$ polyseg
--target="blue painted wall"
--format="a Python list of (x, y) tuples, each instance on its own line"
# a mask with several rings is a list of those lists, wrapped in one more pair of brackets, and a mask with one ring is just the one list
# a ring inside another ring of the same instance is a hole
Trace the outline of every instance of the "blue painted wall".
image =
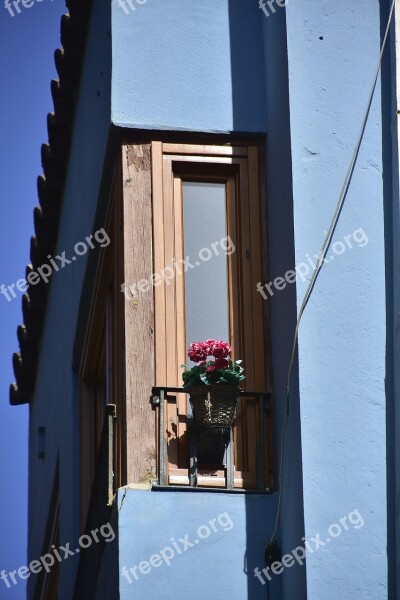
[[(116, 1), (112, 6), (113, 55), (112, 100), (112, 120), (114, 124), (133, 128), (221, 132), (237, 131), (250, 132), (265, 132), (265, 101), (262, 36), (262, 22), (257, 4), (246, 4), (239, 0), (205, 0), (199, 3), (188, 0), (148, 0), (145, 4), (134, 3), (136, 10), (126, 14)], [(231, 37), (232, 21), (238, 33), (235, 37)]]
[[(333, 241), (339, 241), (361, 228), (369, 239), (367, 244), (354, 245), (324, 267), (302, 322), (299, 340), (299, 370), (305, 535), (326, 538), (328, 526), (356, 508), (366, 521), (362, 528), (345, 532), (310, 556), (307, 565), (307, 590), (309, 598), (385, 598), (387, 584), (387, 561), (386, 432), (385, 389), (386, 316), (383, 160), (381, 89), (379, 82), (348, 196)], [(329, 2), (298, 0), (287, 5), (287, 25), (295, 244), (296, 264), (318, 252), (331, 218), (360, 127), (380, 50), (380, 6), (378, 0), (364, 0)], [(297, 296), (299, 305), (308, 283), (299, 281)]]
[[(386, 410), (387, 432), (387, 479), (388, 513), (387, 517), (388, 531), (388, 598), (400, 596), (399, 527), (398, 503), (400, 478), (399, 463), (398, 423), (399, 411), (399, 376), (398, 372), (399, 358), (399, 339), (398, 334), (399, 310), (399, 176), (397, 117), (397, 110), (395, 28), (393, 25), (388, 41), (388, 48), (383, 59), (381, 84), (382, 96), (383, 131), (383, 171), (384, 193), (386, 271), (387, 340), (386, 361)], [(391, 2), (384, 0), (381, 4), (382, 32), (387, 19)]]
[[(289, 110), (289, 83), (285, 10), (279, 9), (267, 18), (260, 10), (260, 17), (263, 21), (267, 100), (266, 175), (266, 196), (268, 200), (269, 262), (269, 275), (271, 280), (284, 274), (295, 267), (294, 229), (293, 216), (291, 140)], [(290, 416), (286, 432), (283, 471), (281, 520), (278, 532), (283, 555), (300, 545), (304, 534), (300, 414), (297, 375), (295, 367), (290, 406)], [(296, 285), (290, 285), (266, 300), (271, 315), (272, 359), (274, 395), (276, 457), (280, 456), (281, 449), (280, 440), (286, 412), (286, 378), (296, 318)], [(301, 600), (306, 599), (306, 570), (304, 566), (295, 565), (280, 575), (283, 598)]]
[[(318, 252), (331, 218), (361, 122), (380, 45), (380, 6), (378, 0), (337, 0), (298, 0), (266, 18), (255, 3), (236, 1), (147, 0), (128, 15), (116, 2), (112, 4), (112, 85), (108, 6), (96, 1), (65, 196), (58, 249), (69, 254), (74, 244), (91, 234), (105, 156), (110, 122), (124, 127), (214, 132), (266, 133), (266, 156), (271, 278), (281, 275)], [(352, 182), (334, 241), (351, 240), (352, 245), (323, 268), (301, 326), (299, 342), (299, 376), (294, 372), (284, 472), (282, 506), (279, 534), (284, 554), (299, 546), (302, 536), (326, 539), (329, 526), (357, 509), (365, 522), (362, 527), (352, 526), (308, 557), (307, 569), (293, 566), (272, 584), (270, 600), (349, 597), (353, 600), (385, 598), (387, 583), (387, 545), (386, 317), (385, 237), (383, 155), (389, 141), (384, 136), (380, 81)], [(254, 566), (263, 567), (263, 551), (273, 526), (277, 497), (197, 493), (119, 491), (119, 567), (137, 565), (180, 537), (195, 534), (198, 527), (227, 512), (235, 526), (229, 531), (217, 531), (168, 566), (157, 567), (131, 584), (120, 577), (121, 598), (186, 597), (188, 588), (193, 598), (265, 598), (267, 589), (254, 577)], [(46, 515), (38, 509), (48, 505), (57, 455), (60, 451), (62, 502), (61, 543), (78, 537), (78, 388), (71, 367), (77, 312), (88, 256), (83, 256), (52, 281), (36, 394), (31, 413), (30, 557), (40, 557)], [(271, 298), (274, 385), (277, 449), (285, 408), (285, 384), (296, 312), (307, 284), (306, 277)], [(62, 600), (71, 598), (76, 562), (72, 559), (63, 564), (61, 580)], [(37, 426), (48, 427), (48, 457), (43, 464), (35, 460)], [(106, 554), (99, 582), (99, 599), (105, 588)], [(64, 336), (55, 335), (62, 321)], [(64, 357), (51, 362), (47, 357)]]
[[(30, 408), (29, 515), (29, 560), (38, 559), (43, 553), (44, 536), (57, 459), (60, 463), (60, 494), (61, 502), (60, 545), (70, 541), (72, 548), (76, 548), (79, 535), (79, 403), (78, 379), (72, 368), (72, 357), (79, 303), (89, 252), (55, 274), (51, 282), (35, 395)], [(94, 217), (97, 205), (110, 124), (110, 79), (111, 75), (110, 14), (106, 3), (96, 2), (90, 27), (82, 81), (77, 107), (72, 147), (64, 196), (56, 255), (64, 251), (67, 258), (74, 255), (74, 245), (93, 232)], [(70, 557), (62, 563), (60, 583), (60, 600), (70, 600), (73, 596), (74, 581), (78, 564), (77, 557)], [(39, 426), (46, 426), (46, 459), (37, 459), (37, 431)], [(31, 576), (28, 581), (28, 597), (32, 598), (37, 577)]]
[[(118, 494), (120, 600), (146, 600), (154, 598), (185, 600), (189, 597), (194, 600), (203, 600), (204, 598), (242, 600), (246, 598), (261, 600), (265, 598), (267, 585), (260, 582), (254, 575), (254, 567), (263, 567), (265, 543), (273, 525), (273, 513), (277, 504), (272, 496), (216, 493), (164, 492), (122, 490)], [(271, 581), (271, 590), (279, 598), (279, 581)], [(162, 556), (160, 560), (153, 558), (154, 566), (149, 563), (150, 557), (157, 554)], [(127, 577), (122, 574), (122, 568), (127, 566)], [(186, 537), (191, 546), (182, 541)], [(133, 567), (133, 574), (128, 568)], [(251, 515), (251, 523), (247, 515)]]

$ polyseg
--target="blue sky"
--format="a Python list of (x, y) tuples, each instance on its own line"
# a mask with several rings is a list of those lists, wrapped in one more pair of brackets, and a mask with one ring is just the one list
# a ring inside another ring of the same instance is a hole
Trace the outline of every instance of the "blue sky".
[[(29, 260), (30, 238), (34, 231), (33, 222), (33, 207), (38, 204), (36, 178), (42, 171), (40, 161), (40, 145), (47, 140), (46, 115), (53, 110), (50, 88), (50, 80), (57, 77), (53, 57), (54, 51), (60, 44), (60, 17), (66, 10), (64, 0), (33, 0), (33, 5), (28, 9), (20, 5), (20, 15), (14, 9), (14, 17), (4, 8), (4, 0), (0, 0), (0, 166), (1, 179), (0, 194), (2, 212), (0, 220), (0, 283), (8, 285), (25, 276), (25, 267)], [(14, 381), (11, 359), (13, 352), (18, 350), (16, 328), (22, 321), (21, 296), (9, 303), (4, 296), (0, 294), (0, 324), (1, 328), (0, 349), (0, 469), (1, 479), (0, 512), (0, 572), (3, 568), (8, 572), (26, 564), (27, 532), (27, 490), (28, 406), (10, 407), (8, 399), (10, 382)], [(0, 579), (0, 600), (25, 599), (25, 589), (23, 581), (9, 591)]]

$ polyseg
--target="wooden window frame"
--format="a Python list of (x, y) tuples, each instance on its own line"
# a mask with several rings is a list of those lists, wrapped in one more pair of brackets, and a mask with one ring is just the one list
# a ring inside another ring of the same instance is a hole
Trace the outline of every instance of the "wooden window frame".
[[(231, 340), (234, 358), (242, 358), (246, 371), (245, 390), (271, 392), (269, 322), (268, 312), (256, 287), (258, 282), (265, 279), (266, 268), (265, 261), (267, 242), (263, 225), (265, 218), (260, 197), (259, 155), (257, 146), (197, 145), (152, 142), (153, 270), (157, 274), (183, 256), (182, 180), (225, 182), (227, 187), (227, 208), (228, 234), (234, 242), (236, 250), (228, 259)], [(181, 387), (181, 364), (186, 362), (186, 349), (184, 325), (184, 274), (176, 272), (173, 285), (159, 285), (154, 287), (155, 321), (155, 382), (157, 386)], [(234, 484), (236, 488), (251, 489), (256, 487), (256, 456), (258, 405), (247, 401), (247, 409), (242, 401), (235, 427), (235, 463), (242, 466), (235, 471)], [(169, 462), (169, 484), (189, 485), (187, 466), (182, 458), (187, 454), (186, 426), (187, 395), (179, 394), (167, 399)], [(272, 420), (267, 417), (265, 430), (268, 437), (265, 455), (265, 487), (271, 487), (272, 470)], [(210, 477), (204, 473), (199, 479), (199, 485), (224, 487), (224, 480), (222, 472), (216, 472)]]
[[(123, 308), (119, 282), (122, 277), (122, 242), (120, 234), (121, 206), (121, 168), (118, 160), (114, 176), (109, 206), (104, 228), (110, 239), (110, 244), (101, 250), (97, 267), (79, 370), (80, 388), (80, 471), (81, 505), (80, 528), (84, 533), (96, 471), (97, 457), (106, 414), (105, 407), (107, 403), (116, 405), (116, 421), (113, 452), (114, 490), (126, 483), (126, 450), (125, 421), (125, 405), (123, 393), (124, 367), (123, 337), (124, 333)], [(99, 389), (103, 384), (105, 379), (105, 399)]]
[[(60, 487), (59, 464), (59, 456), (57, 460), (49, 508), (43, 547), (42, 555), (48, 553), (53, 545), (58, 549), (60, 545)], [(34, 597), (40, 600), (58, 600), (59, 596), (59, 584), (60, 566), (57, 560), (48, 572), (41, 570), (37, 576), (35, 587)]]

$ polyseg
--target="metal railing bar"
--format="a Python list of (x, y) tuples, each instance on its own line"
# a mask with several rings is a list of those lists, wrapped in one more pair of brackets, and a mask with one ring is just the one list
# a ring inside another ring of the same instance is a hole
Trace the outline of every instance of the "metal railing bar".
[[(191, 389), (186, 389), (182, 387), (181, 388), (177, 387), (158, 386), (152, 388), (152, 394), (157, 395), (162, 389), (168, 393), (184, 393), (189, 394)], [(268, 400), (272, 398), (272, 392), (264, 392), (242, 391), (238, 392), (238, 396), (243, 397), (257, 398), (264, 397)]]
[(160, 485), (168, 485), (167, 460), (168, 462), (167, 451), (167, 441), (165, 435), (165, 403), (164, 401), (165, 397), (164, 393), (164, 389), (160, 389), (159, 421), (159, 442), (160, 460), (159, 471)]
[[(153, 408), (159, 408), (158, 428), (159, 454), (159, 480), (152, 488), (157, 489), (202, 490), (241, 492), (246, 490), (235, 490), (234, 485), (234, 473), (235, 469), (234, 458), (233, 427), (231, 428), (229, 441), (226, 451), (226, 487), (215, 490), (214, 488), (198, 487), (197, 435), (192, 417), (188, 414), (189, 450), (189, 486), (178, 486), (169, 484), (168, 467), (168, 445), (165, 433), (166, 423), (165, 402), (168, 398), (168, 394), (190, 393), (190, 389), (186, 389), (182, 387), (154, 386), (152, 390), (152, 402)], [(258, 437), (256, 450), (257, 488), (253, 490), (249, 490), (248, 493), (268, 493), (269, 490), (265, 488), (264, 474), (265, 468), (265, 414), (271, 407), (272, 392), (239, 391), (238, 395), (242, 398), (251, 398), (258, 401), (259, 422)]]
[(265, 488), (264, 477), (265, 464), (264, 457), (265, 446), (264, 431), (264, 425), (266, 405), (263, 397), (259, 397), (259, 431), (257, 447), (257, 486), (260, 491)]
[(114, 430), (116, 415), (116, 405), (112, 404), (108, 404), (106, 407), (106, 414), (104, 427), (107, 427), (107, 442), (108, 440), (107, 459), (108, 463), (107, 468), (108, 469), (107, 492), (108, 497), (107, 502), (107, 506), (111, 506), (113, 502), (114, 494)]
[(188, 419), (188, 427), (190, 444), (189, 453), (189, 477), (190, 487), (197, 487), (198, 477), (197, 449), (197, 437), (193, 422), (193, 416)]
[(207, 492), (221, 493), (244, 494), (248, 495), (251, 494), (261, 494), (265, 495), (266, 494), (273, 495), (274, 491), (267, 489), (261, 491), (254, 488), (245, 488), (247, 489), (239, 488), (229, 489), (222, 487), (208, 487), (204, 486), (196, 487), (191, 487), (187, 485), (170, 485), (162, 486), (154, 483), (152, 487), (152, 491), (170, 491), (193, 492), (200, 492), (198, 493)]
[(226, 467), (227, 471), (226, 480), (226, 489), (234, 489), (234, 454), (233, 433), (233, 429), (231, 426), (230, 431), (230, 436), (228, 445), (226, 450), (227, 454), (227, 463)]

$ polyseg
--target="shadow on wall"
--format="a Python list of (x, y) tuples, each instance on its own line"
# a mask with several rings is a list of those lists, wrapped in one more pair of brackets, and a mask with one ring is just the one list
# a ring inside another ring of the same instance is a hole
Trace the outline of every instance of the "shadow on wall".
[[(229, 7), (234, 131), (266, 133), (266, 181), (260, 196), (268, 199), (268, 264), (269, 280), (294, 267), (293, 211), (288, 74), (285, 9), (281, 8), (267, 19), (256, 1), (244, 4), (241, 0), (231, 0)], [(306, 600), (306, 566), (295, 565), (279, 576), (274, 576), (269, 584), (264, 576), (265, 586), (255, 574), (253, 569), (265, 567), (264, 549), (273, 530), (277, 493), (273, 502), (268, 504), (268, 509), (262, 517), (264, 526), (260, 528), (260, 513), (254, 510), (252, 495), (246, 498), (246, 552), (244, 558), (244, 568), (248, 578), (248, 598), (275, 600), (287, 599)], [(291, 411), (286, 440), (281, 518), (278, 533), (282, 554), (288, 553), (299, 545), (304, 534), (304, 521), (301, 458), (301, 441), (297, 373), (296, 368), (292, 380)], [(265, 306), (271, 317), (272, 356), (275, 420), (275, 457), (280, 456), (278, 444), (285, 414), (285, 400), (286, 378), (296, 317), (296, 286), (289, 286), (279, 297), (279, 303), (272, 297)], [(268, 532), (264, 541), (258, 538), (266, 525)], [(274, 343), (279, 337), (279, 345)]]
[[(398, 278), (400, 257), (398, 251), (400, 236), (400, 219), (398, 203), (399, 191), (398, 136), (397, 121), (392, 119), (391, 115), (396, 113), (397, 107), (395, 80), (392, 76), (391, 51), (394, 56), (396, 40), (393, 31), (391, 42), (392, 49), (387, 48), (383, 58), (381, 72), (382, 83), (381, 90), (382, 114), (382, 154), (384, 197), (385, 254), (386, 258), (385, 272), (387, 289), (386, 296), (387, 333), (386, 338), (386, 375), (385, 382), (387, 403), (386, 408), (387, 440), (388, 500), (388, 581), (389, 597), (400, 597), (400, 548), (395, 545), (400, 543), (400, 525), (398, 516), (396, 520), (396, 507), (400, 493), (400, 479), (398, 466), (400, 459), (400, 445), (396, 432), (399, 426), (400, 416), (399, 411), (396, 407), (396, 395), (400, 389), (399, 370), (395, 368), (398, 363), (400, 343), (398, 321), (400, 299), (399, 295), (400, 285)], [(383, 41), (391, 3), (390, 0), (383, 0), (380, 4), (381, 28), (381, 45)]]

